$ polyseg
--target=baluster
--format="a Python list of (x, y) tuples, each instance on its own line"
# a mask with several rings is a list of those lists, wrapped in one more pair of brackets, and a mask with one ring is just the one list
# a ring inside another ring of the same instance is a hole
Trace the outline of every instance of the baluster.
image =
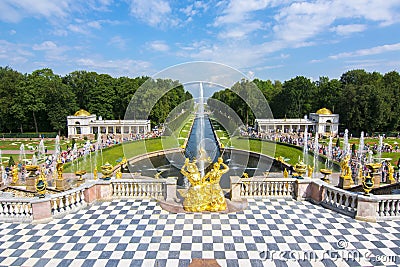
[(26, 215), (26, 216), (30, 217), (31, 215), (29, 211), (29, 209), (30, 203), (25, 203), (24, 208), (24, 212)]
[(13, 204), (11, 201), (9, 204), (9, 215), (10, 213), (11, 217), (16, 217), (14, 215), (14, 211)]
[(0, 202), (0, 215), (3, 215), (4, 214), (3, 203), (4, 202)]
[(57, 214), (58, 213), (57, 200), (58, 199), (56, 199), (52, 200), (53, 203), (52, 204), (53, 210), (53, 214)]
[(390, 205), (391, 204), (390, 210), (390, 214), (391, 216), (395, 216), (395, 200), (391, 200), (390, 203), (391, 201)]
[(82, 204), (85, 203), (84, 192), (84, 190), (83, 190), (81, 191), (80, 192), (80, 199)]
[(379, 204), (379, 213), (378, 211), (379, 216), (384, 216), (383, 212), (384, 208), (384, 204), (383, 201), (380, 201)]
[(266, 185), (265, 181), (263, 182), (261, 182), (260, 185), (260, 194), (261, 196), (265, 196), (265, 185)]
[(5, 215), (9, 215), (9, 211), (8, 204), (6, 201), (4, 204), (4, 213)]
[(128, 183), (127, 186), (127, 194), (128, 196), (132, 196), (132, 183)]
[(138, 189), (138, 196), (141, 197), (142, 195), (142, 187), (140, 183), (137, 183)]
[(396, 199), (395, 204), (395, 216), (399, 216), (400, 214), (400, 203), (399, 199)]
[(63, 208), (67, 211), (71, 210), (70, 209), (70, 204), (69, 199), (67, 195), (64, 196), (65, 203), (65, 207)]
[(342, 195), (342, 200), (343, 208), (344, 210), (348, 210), (349, 206), (348, 204), (349, 200), (349, 196), (348, 196), (345, 194)]
[(133, 196), (136, 196), (137, 194), (137, 190), (136, 183), (133, 183)]
[(387, 200), (385, 202), (385, 216), (390, 216), (390, 202), (391, 201)]

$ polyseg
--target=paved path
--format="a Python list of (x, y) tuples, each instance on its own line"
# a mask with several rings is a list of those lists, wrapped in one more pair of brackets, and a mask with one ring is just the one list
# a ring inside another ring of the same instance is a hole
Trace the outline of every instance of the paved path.
[[(162, 210), (154, 200), (114, 200), (93, 205), (89, 208), (53, 221), (47, 224), (32, 225), (24, 224), (0, 223), (0, 266), (147, 266), (188, 266), (192, 258), (215, 258), (221, 266), (377, 266), (385, 265), (397, 267), (400, 263), (400, 236), (400, 222), (372, 223), (359, 222), (307, 202), (301, 202), (290, 200), (250, 200), (248, 209), (242, 212), (229, 214), (208, 213), (200, 214), (173, 214)], [(393, 258), (381, 258), (391, 254)], [(303, 260), (306, 256), (310, 260)]]

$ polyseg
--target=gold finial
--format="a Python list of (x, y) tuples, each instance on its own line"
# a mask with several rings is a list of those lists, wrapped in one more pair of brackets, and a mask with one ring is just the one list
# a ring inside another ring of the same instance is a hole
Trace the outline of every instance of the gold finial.
[(288, 178), (289, 173), (288, 172), (286, 168), (285, 167), (283, 174), (284, 178)]

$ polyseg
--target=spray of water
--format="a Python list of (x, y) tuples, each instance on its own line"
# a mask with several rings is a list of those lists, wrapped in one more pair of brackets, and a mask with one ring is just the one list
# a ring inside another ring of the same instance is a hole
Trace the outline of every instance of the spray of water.
[[(199, 137), (197, 140), (199, 140), (198, 148), (198, 152), (199, 151), (205, 152), (204, 144), (203, 139), (204, 141), (204, 130), (205, 126), (204, 121), (204, 106), (203, 89), (203, 85), (204, 84), (200, 83), (199, 90), (199, 96), (200, 94), (199, 103), (198, 114), (200, 122), (200, 127), (197, 127), (197, 133)], [(204, 160), (200, 160), (199, 163), (199, 168), (201, 173), (201, 177), (204, 177), (205, 168), (205, 164)]]
[(382, 158), (382, 154), (383, 140), (383, 136), (381, 135), (379, 135), (379, 143), (377, 151), (378, 153), (378, 158), (380, 159)]
[(331, 136), (330, 135), (329, 139), (327, 155), (328, 163), (326, 167), (327, 169), (331, 169), (331, 167), (333, 159), (333, 148), (332, 150), (333, 144), (333, 137)]
[(345, 157), (349, 152), (349, 146), (348, 133), (348, 129), (345, 129), (344, 138), (343, 153), (343, 157)]
[(304, 138), (303, 155), (303, 161), (307, 166), (308, 164), (308, 127), (306, 126), (304, 133)]
[[(313, 164), (314, 168), (314, 174), (317, 173), (318, 169), (318, 161), (319, 151), (319, 147), (318, 134), (315, 134), (314, 141), (314, 160)], [(311, 173), (310, 175), (312, 175)]]
[(60, 143), (60, 139), (58, 134), (55, 139), (55, 144), (54, 157), (55, 161), (61, 153)]
[(38, 159), (42, 159), (45, 155), (45, 150), (44, 141), (42, 138), (41, 140), (38, 147)]
[(21, 144), (19, 154), (19, 162), (23, 163), (26, 159), (26, 154), (24, 144)]

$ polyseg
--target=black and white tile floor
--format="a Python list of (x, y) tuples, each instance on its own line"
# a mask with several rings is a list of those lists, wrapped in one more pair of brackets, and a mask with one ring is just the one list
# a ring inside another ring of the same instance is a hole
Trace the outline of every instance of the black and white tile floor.
[(213, 258), (222, 266), (396, 266), (400, 264), (400, 222), (366, 223), (338, 214), (307, 202), (279, 199), (268, 199), (258, 200), (250, 199), (248, 208), (244, 211), (230, 214), (202, 213), (173, 214), (165, 211), (153, 200), (117, 200), (95, 204), (86, 209), (45, 224), (34, 224), (0, 223), (0, 266), (153, 266), (188, 266), (193, 258)]

